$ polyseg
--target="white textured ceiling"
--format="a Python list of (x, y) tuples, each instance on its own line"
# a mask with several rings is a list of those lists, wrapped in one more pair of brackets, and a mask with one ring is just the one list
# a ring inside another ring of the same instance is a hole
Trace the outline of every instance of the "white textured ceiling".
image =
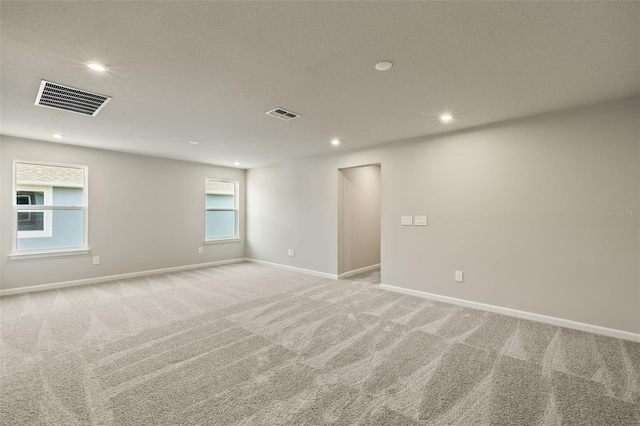
[[(640, 2), (145, 2), (68, 2), (1, 2), (1, 134), (52, 141), (51, 133), (66, 134), (65, 143), (231, 166), (238, 160), (245, 169), (294, 158), (396, 141), (634, 95), (640, 93)], [(114, 97), (95, 118), (33, 106), (41, 78)], [(284, 107), (303, 116), (289, 123), (264, 114), (273, 107)], [(87, 59), (102, 61), (112, 68), (108, 74), (95, 74), (82, 64)], [(437, 115), (445, 109), (455, 113), (456, 121), (447, 127), (438, 122)], [(391, 71), (377, 72), (373, 65), (383, 59), (395, 63)], [(338, 149), (328, 143), (334, 136), (344, 140)]]

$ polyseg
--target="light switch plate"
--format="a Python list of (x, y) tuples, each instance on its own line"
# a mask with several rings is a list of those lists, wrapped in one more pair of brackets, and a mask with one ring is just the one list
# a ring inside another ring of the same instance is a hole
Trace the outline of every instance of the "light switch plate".
[(412, 226), (412, 220), (413, 220), (412, 216), (401, 216), (401, 225), (404, 226)]
[(414, 220), (415, 226), (427, 226), (427, 217), (425, 216), (415, 216)]

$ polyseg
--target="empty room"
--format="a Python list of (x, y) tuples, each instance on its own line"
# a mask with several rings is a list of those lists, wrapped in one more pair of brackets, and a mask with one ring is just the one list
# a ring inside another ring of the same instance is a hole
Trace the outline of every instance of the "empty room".
[(433, 425), (478, 426), (640, 425), (640, 2), (280, 1), (1, 1), (0, 9), (0, 425)]

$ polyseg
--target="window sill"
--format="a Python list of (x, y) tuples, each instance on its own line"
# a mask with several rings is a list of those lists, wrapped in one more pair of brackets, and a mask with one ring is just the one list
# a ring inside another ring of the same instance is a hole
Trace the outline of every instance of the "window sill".
[(83, 255), (91, 253), (89, 248), (82, 248), (80, 249), (59, 250), (51, 251), (45, 251), (14, 253), (8, 255), (9, 259), (14, 260), (31, 259), (38, 258), (55, 257), (64, 256)]
[(222, 239), (218, 239), (204, 240), (204, 243), (205, 245), (222, 243), (235, 242), (239, 242), (242, 240), (239, 238), (226, 238)]

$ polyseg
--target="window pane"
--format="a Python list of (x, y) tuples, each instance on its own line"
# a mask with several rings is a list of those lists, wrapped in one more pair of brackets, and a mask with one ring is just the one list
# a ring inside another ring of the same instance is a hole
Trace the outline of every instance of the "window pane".
[(234, 195), (218, 194), (207, 194), (206, 199), (206, 208), (226, 208), (235, 209), (235, 199)]
[[(42, 212), (18, 211), (18, 222), (29, 215), (40, 214), (44, 216), (44, 230), (22, 230), (18, 232), (17, 247), (18, 251), (33, 250), (40, 250), (60, 248), (70, 248), (83, 247), (84, 243), (84, 226), (83, 222), (84, 214), (82, 210), (55, 210)], [(51, 215), (51, 229), (47, 229), (47, 215)]]
[(235, 192), (235, 183), (229, 182), (211, 180), (207, 179), (206, 182), (206, 208), (229, 208), (233, 209), (236, 207)]
[(84, 205), (84, 194), (85, 170), (82, 168), (36, 164), (24, 163), (16, 163), (17, 204), (75, 205)]
[(236, 228), (235, 223), (235, 211), (206, 211), (206, 239), (234, 237), (236, 236), (235, 231)]

